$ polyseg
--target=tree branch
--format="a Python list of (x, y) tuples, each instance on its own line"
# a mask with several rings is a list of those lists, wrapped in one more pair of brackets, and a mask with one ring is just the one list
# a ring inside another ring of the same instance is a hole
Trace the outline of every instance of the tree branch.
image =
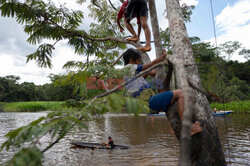
[(217, 99), (215, 100), (219, 102), (220, 100), (219, 96), (216, 95), (209, 92), (207, 92), (196, 86), (192, 83), (190, 79), (188, 79), (188, 83), (190, 87), (201, 93), (207, 97), (208, 99), (212, 99), (212, 98)]
[(75, 36), (80, 37), (86, 39), (88, 39), (92, 41), (96, 41), (100, 42), (109, 41), (107, 40), (115, 41), (121, 43), (129, 44), (132, 45), (137, 48), (142, 46), (141, 45), (140, 42), (135, 42), (129, 41), (125, 39), (120, 38), (111, 36), (104, 38), (94, 38), (90, 36), (86, 33), (83, 34), (76, 31), (70, 31), (64, 28), (53, 21), (49, 19), (48, 19), (51, 23), (61, 29), (65, 32), (72, 37)]
[[(102, 11), (103, 10), (101, 6), (100, 5), (96, 3), (96, 0), (92, 0), (92, 3), (96, 6)], [(116, 35), (117, 35), (115, 31), (113, 30), (115, 29), (113, 25), (109, 19), (107, 19), (107, 20), (112, 27), (112, 29), (115, 34)], [(110, 1), (110, 0), (109, 1), (112, 7), (116, 10), (117, 10)], [(109, 10), (108, 13), (110, 13)]]
[(127, 85), (136, 79), (153, 70), (154, 69), (164, 65), (165, 65), (169, 64), (166, 62), (162, 62), (160, 63), (159, 63), (147, 69), (142, 72), (141, 72), (131, 79), (129, 81), (125, 82), (121, 85), (119, 85), (112, 89), (108, 91), (93, 98), (90, 102), (91, 104), (97, 99), (108, 95), (117, 91), (123, 87)]
[(110, 65), (113, 66), (124, 56), (124, 52)]
[(95, 2), (97, 1), (96, 0), (92, 0), (93, 5), (97, 6), (100, 10), (102, 10), (101, 6)]
[(108, 0), (110, 4), (113, 8), (113, 9), (117, 10), (117, 8), (112, 4), (111, 0)]
[(170, 89), (170, 82), (172, 77), (173, 71), (173, 64), (169, 62), (168, 72), (167, 73), (164, 80), (163, 89), (165, 91), (169, 91)]
[[(155, 0), (148, 0), (149, 9), (150, 13), (150, 17), (152, 29), (154, 39), (155, 49), (156, 56), (157, 58), (161, 56), (163, 49), (161, 41), (161, 38), (160, 33), (158, 20), (157, 15), (156, 9)], [(163, 80), (164, 80), (165, 70), (164, 66), (161, 68), (157, 69), (156, 78)], [(162, 91), (161, 89), (160, 92)]]

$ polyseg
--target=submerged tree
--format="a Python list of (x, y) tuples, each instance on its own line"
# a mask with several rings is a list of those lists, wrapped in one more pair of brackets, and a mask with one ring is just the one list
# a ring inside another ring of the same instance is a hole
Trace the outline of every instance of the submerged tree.
[[(1, 7), (0, 8), (2, 16), (15, 17), (18, 23), (24, 24), (24, 31), (29, 35), (28, 42), (32, 44), (40, 44), (36, 52), (27, 56), (27, 61), (34, 60), (42, 67), (52, 67), (51, 58), (55, 44), (62, 40), (67, 40), (69, 45), (74, 47), (76, 53), (86, 55), (87, 59), (85, 63), (77, 62), (69, 62), (64, 67), (78, 67), (79, 71), (70, 73), (65, 79), (73, 78), (70, 83), (77, 84), (79, 89), (84, 88), (88, 76), (104, 77), (108, 75), (109, 71), (107, 65), (113, 65), (118, 56), (119, 50), (126, 49), (126, 43), (138, 48), (142, 44), (125, 40), (124, 35), (118, 31), (115, 20), (117, 11), (111, 1), (101, 0), (97, 1), (93, 0), (89, 6), (91, 12), (90, 16), (95, 19), (98, 23), (91, 23), (89, 31), (85, 31), (79, 28), (84, 16), (82, 11), (72, 11), (62, 6), (58, 7), (52, 2), (46, 3), (41, 0), (34, 1), (28, 0), (21, 2), (10, 0), (0, 0)], [(170, 25), (171, 48), (174, 56), (169, 56), (168, 60), (173, 64), (176, 71), (177, 86), (184, 90), (185, 100), (185, 110), (182, 128), (182, 134), (180, 134), (181, 125), (179, 117), (173, 109), (168, 111), (167, 115), (176, 134), (177, 138), (181, 140), (182, 152), (181, 163), (185, 165), (204, 165), (225, 165), (225, 161), (220, 142), (216, 126), (206, 97), (198, 91), (191, 89), (190, 84), (201, 89), (201, 84), (191, 48), (191, 45), (186, 33), (184, 23), (183, 14), (191, 14), (186, 5), (183, 12), (180, 7), (178, 0), (166, 0), (168, 17)], [(14, 157), (10, 162), (14, 164), (16, 160), (32, 159), (30, 153), (34, 153), (36, 164), (41, 164), (39, 157), (41, 152), (45, 152), (55, 144), (59, 142), (75, 125), (86, 127), (85, 123), (91, 118), (89, 114), (95, 115), (104, 113), (110, 110), (117, 111), (122, 110), (122, 106), (126, 104), (127, 111), (137, 113), (148, 108), (140, 101), (136, 99), (127, 97), (122, 97), (124, 91), (101, 98), (107, 94), (117, 91), (120, 87), (88, 100), (83, 101), (81, 108), (76, 111), (53, 112), (48, 114), (46, 118), (42, 117), (26, 126), (20, 128), (10, 132), (6, 135), (8, 139), (1, 147), (8, 149), (12, 146), (21, 147), (25, 142), (30, 142), (30, 148), (24, 148), (18, 153)], [(190, 138), (190, 130), (191, 120), (200, 120), (205, 131)], [(50, 134), (53, 141), (43, 150), (36, 148), (40, 138), (46, 134)], [(151, 61), (146, 53), (141, 53), (144, 62)], [(89, 61), (90, 55), (95, 55), (99, 61)], [(156, 26), (156, 33), (155, 40), (161, 41), (159, 33)], [(41, 43), (44, 39), (53, 40), (55, 43)], [(163, 62), (155, 68), (168, 63)], [(193, 111), (194, 119), (189, 113)], [(79, 0), (78, 3), (86, 3), (82, 0)], [(191, 150), (191, 161), (189, 156)], [(122, 76), (117, 73), (117, 77)], [(189, 143), (191, 138), (192, 144)]]

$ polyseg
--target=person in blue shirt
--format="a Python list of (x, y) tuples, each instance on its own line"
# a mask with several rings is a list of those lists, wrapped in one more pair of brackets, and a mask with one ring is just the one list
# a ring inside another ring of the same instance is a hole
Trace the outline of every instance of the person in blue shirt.
[[(167, 112), (169, 106), (175, 102), (177, 102), (177, 110), (179, 114), (181, 120), (183, 119), (184, 105), (184, 99), (183, 95), (182, 90), (179, 89), (171, 91), (167, 91), (157, 94), (155, 94), (151, 87), (150, 83), (148, 83), (145, 79), (148, 75), (154, 76), (156, 72), (152, 71), (146, 75), (140, 77), (135, 80), (129, 84), (128, 84), (126, 88), (128, 92), (128, 94), (132, 97), (138, 98), (147, 102), (148, 102), (148, 104), (149, 108), (159, 113), (161, 111)], [(163, 52), (161, 56), (150, 63), (148, 64), (142, 64), (140, 55), (137, 50), (130, 48), (124, 52), (124, 56), (123, 57), (125, 66), (123, 67), (125, 68), (129, 68), (130, 74), (129, 76), (125, 77), (125, 81), (126, 81), (142, 71), (147, 69), (156, 64), (161, 62), (165, 59), (167, 55), (165, 49)], [(202, 129), (199, 122), (197, 120), (191, 127), (191, 135), (193, 135), (202, 131)]]

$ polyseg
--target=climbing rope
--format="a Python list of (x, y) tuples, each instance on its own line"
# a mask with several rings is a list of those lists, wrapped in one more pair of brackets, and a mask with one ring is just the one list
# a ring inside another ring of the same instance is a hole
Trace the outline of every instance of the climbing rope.
[[(210, 4), (212, 17), (213, 24), (213, 28), (215, 40), (216, 50), (216, 55), (219, 56), (218, 53), (217, 37), (216, 34), (215, 22), (214, 18), (213, 5), (212, 0), (210, 0)], [(227, 123), (226, 116), (224, 116), (224, 120), (226, 129), (226, 136), (227, 144), (228, 156), (230, 166), (231, 164), (231, 159), (230, 154), (229, 141), (228, 130), (227, 125), (228, 127)], [(221, 75), (222, 77), (220, 70), (219, 71), (219, 78), (220, 90), (220, 94), (222, 98), (223, 108), (224, 112), (225, 111), (225, 107), (224, 103), (225, 105), (224, 94), (222, 88), (222, 80)]]

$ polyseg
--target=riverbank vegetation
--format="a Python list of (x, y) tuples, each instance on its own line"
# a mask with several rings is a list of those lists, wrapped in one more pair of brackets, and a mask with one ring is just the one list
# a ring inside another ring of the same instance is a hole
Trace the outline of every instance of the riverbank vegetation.
[[(63, 111), (71, 109), (80, 108), (80, 103), (75, 100), (68, 100), (64, 102), (57, 101), (51, 102), (51, 101), (27, 102), (16, 102), (6, 103), (0, 102), (0, 109), (4, 112), (30, 112), (49, 111), (54, 111), (56, 110)], [(250, 100), (245, 100), (247, 101), (234, 101), (227, 103), (212, 103), (210, 104), (211, 108), (215, 108), (218, 110), (232, 110), (235, 114), (242, 113), (250, 113)]]
[(250, 113), (250, 100), (246, 101), (234, 101), (227, 103), (214, 103), (210, 104), (211, 108), (216, 108), (218, 110), (232, 110), (234, 114), (235, 113)]
[[(51, 102), (39, 101), (36, 101), (32, 102), (19, 102), (3, 103), (2, 106), (2, 110), (5, 112), (31, 112), (48, 111), (65, 110), (65, 102)], [(1, 108), (1, 104), (0, 102), (0, 106)]]

